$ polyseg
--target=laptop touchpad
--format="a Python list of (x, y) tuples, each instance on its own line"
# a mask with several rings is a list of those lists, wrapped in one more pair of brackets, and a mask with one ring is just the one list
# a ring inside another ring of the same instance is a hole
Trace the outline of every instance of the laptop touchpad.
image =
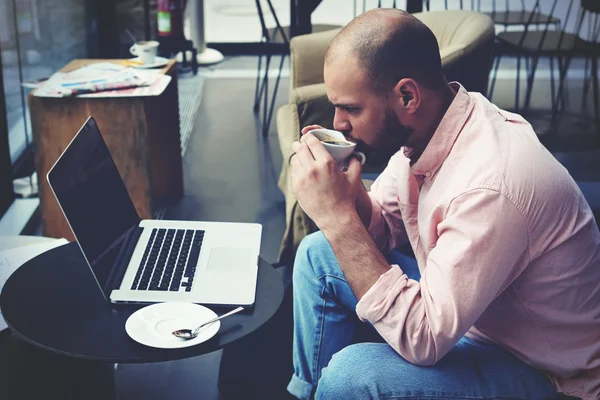
[(211, 249), (207, 269), (219, 269), (219, 271), (240, 271), (247, 270), (250, 265), (250, 261), (251, 253), (250, 249), (241, 248), (216, 247)]

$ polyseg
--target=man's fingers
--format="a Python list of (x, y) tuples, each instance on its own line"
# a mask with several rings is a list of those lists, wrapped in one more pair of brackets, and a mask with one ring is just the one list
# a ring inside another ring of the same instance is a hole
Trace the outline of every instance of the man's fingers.
[(297, 152), (299, 145), (300, 147), (300, 142), (296, 141), (294, 141), (291, 146), (293, 152)]
[(288, 160), (288, 162), (291, 166), (292, 162), (292, 161), (296, 154), (296, 146), (297, 142), (293, 142), (291, 146), (292, 152), (290, 154)]
[(292, 185), (292, 189), (295, 193), (297, 185), (297, 183), (299, 175), (299, 170), (303, 168), (302, 167), (298, 158), (294, 156), (290, 160), (290, 177)]
[(292, 165), (295, 158), (296, 159), (297, 157), (297, 151), (300, 145), (300, 143), (296, 141), (295, 140), (292, 144), (292, 152), (289, 157), (289, 164)]
[(304, 135), (310, 131), (310, 130), (317, 129), (321, 129), (324, 127), (314, 124), (316, 125), (309, 125), (305, 127), (301, 130), (301, 134)]
[(304, 167), (308, 167), (312, 163), (314, 162), (314, 158), (312, 152), (305, 143), (294, 142), (293, 149), (297, 154), (293, 158), (298, 158), (300, 162)]
[(355, 157), (351, 157), (349, 161), (347, 172), (348, 177), (351, 182), (355, 182), (356, 180), (360, 180), (360, 175), (362, 171), (362, 166), (359, 160)]
[(325, 161), (330, 159), (333, 160), (332, 156), (329, 153), (318, 139), (312, 135), (306, 135), (304, 139), (303, 143), (309, 147), (312, 154), (315, 160), (320, 161)]

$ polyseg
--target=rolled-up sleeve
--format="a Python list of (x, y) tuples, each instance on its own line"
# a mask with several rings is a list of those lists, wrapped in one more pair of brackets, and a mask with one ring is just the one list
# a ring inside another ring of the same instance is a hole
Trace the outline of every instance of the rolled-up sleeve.
[(499, 192), (487, 189), (477, 189), (457, 196), (448, 206), (444, 220), (437, 225), (438, 239), (434, 248), (430, 251), (419, 282), (407, 278), (399, 267), (395, 267), (381, 276), (357, 304), (356, 311), (361, 320), (370, 322), (390, 345), (409, 362), (420, 365), (432, 365), (441, 359), (475, 322), (494, 299), (514, 280), (529, 261), (528, 246), (528, 229), (521, 213), (512, 202)]

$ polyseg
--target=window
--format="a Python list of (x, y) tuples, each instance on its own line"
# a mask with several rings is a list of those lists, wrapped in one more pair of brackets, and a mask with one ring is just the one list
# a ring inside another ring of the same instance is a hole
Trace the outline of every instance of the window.
[(73, 59), (98, 56), (98, 21), (96, 17), (102, 0), (0, 0), (0, 70), (3, 83), (0, 93), (0, 167), (0, 187), (3, 195), (0, 201), (0, 217), (5, 213), (4, 201), (12, 202), (12, 179), (33, 175), (34, 169), (32, 138), (28, 106), (28, 95), (34, 89), (37, 82), (48, 77)]

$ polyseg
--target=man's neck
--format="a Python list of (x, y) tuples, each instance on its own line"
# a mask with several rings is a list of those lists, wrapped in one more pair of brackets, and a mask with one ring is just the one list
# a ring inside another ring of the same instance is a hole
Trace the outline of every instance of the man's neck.
[(434, 135), (439, 125), (455, 97), (457, 93), (452, 88), (449, 84), (438, 94), (440, 95), (433, 97), (438, 101), (434, 101), (430, 108), (424, 114), (433, 116), (423, 127), (420, 134), (416, 135), (418, 138), (411, 150), (410, 155), (410, 161), (411, 165), (415, 163), (422, 154)]

